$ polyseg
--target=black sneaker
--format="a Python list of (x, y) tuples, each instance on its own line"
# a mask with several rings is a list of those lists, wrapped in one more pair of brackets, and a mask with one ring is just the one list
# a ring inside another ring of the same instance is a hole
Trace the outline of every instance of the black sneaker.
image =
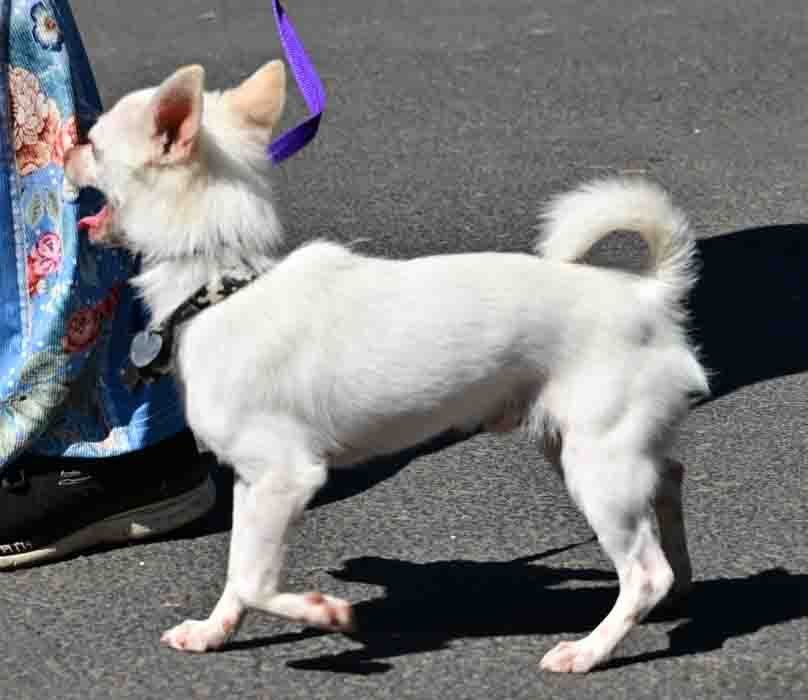
[(209, 472), (210, 461), (200, 456), (191, 432), (185, 431), (175, 437), (140, 451), (118, 457), (99, 460), (27, 456), (10, 465), (0, 477), (0, 570), (42, 563), (102, 544), (114, 544), (143, 539), (174, 530), (202, 516), (211, 509), (215, 501), (215, 488)]

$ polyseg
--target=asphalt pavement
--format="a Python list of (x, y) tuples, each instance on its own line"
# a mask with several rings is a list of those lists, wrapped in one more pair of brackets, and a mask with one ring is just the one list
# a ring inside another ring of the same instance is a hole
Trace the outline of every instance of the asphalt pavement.
[[(225, 652), (187, 656), (159, 646), (160, 632), (184, 618), (205, 616), (221, 592), (227, 556), (227, 496), (206, 523), (162, 541), (81, 556), (66, 562), (0, 577), (0, 699), (101, 698), (508, 698), (795, 698), (808, 696), (808, 489), (805, 464), (808, 430), (808, 15), (804, 0), (622, 0), (499, 0), (362, 0), (334, 3), (288, 0), (287, 7), (325, 81), (330, 101), (317, 141), (277, 170), (279, 202), (292, 245), (317, 237), (358, 243), (368, 253), (393, 256), (481, 250), (528, 251), (545, 198), (585, 179), (613, 173), (643, 174), (663, 184), (691, 217), (700, 239), (704, 276), (691, 301), (693, 330), (713, 374), (714, 395), (689, 416), (676, 452), (688, 466), (685, 509), (697, 585), (685, 609), (655, 616), (635, 630), (606, 669), (581, 677), (541, 673), (537, 662), (557, 641), (588, 632), (608, 610), (617, 591), (613, 573), (583, 520), (534, 445), (513, 437), (449, 438), (334, 478), (307, 513), (289, 551), (288, 587), (321, 590), (356, 601), (361, 634), (354, 638), (324, 634), (254, 613)], [(269, 0), (74, 0), (73, 6), (106, 104), (193, 61), (205, 64), (210, 88), (230, 86), (279, 52)], [(629, 238), (619, 236), (592, 259), (605, 264), (641, 253)], [(293, 90), (284, 127), (305, 116), (303, 102)]]

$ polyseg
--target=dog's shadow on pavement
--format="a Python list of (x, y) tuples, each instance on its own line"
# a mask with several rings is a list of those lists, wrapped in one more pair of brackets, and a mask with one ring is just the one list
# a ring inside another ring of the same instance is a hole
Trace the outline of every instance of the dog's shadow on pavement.
[[(349, 636), (362, 647), (328, 655), (287, 662), (295, 669), (367, 675), (392, 669), (391, 658), (449, 648), (454, 640), (470, 638), (565, 634), (577, 638), (590, 632), (609, 611), (617, 595), (616, 585), (590, 585), (599, 582), (616, 582), (613, 573), (596, 569), (555, 568), (534, 564), (538, 560), (552, 553), (503, 562), (441, 561), (421, 564), (376, 557), (349, 559), (340, 570), (331, 573), (340, 580), (385, 586), (384, 596), (355, 604), (356, 631)], [(766, 627), (808, 616), (808, 575), (794, 574), (778, 567), (745, 577), (699, 581), (683, 603), (653, 612), (648, 622), (678, 622), (669, 632), (669, 648), (631, 657), (618, 656), (605, 667), (612, 668), (660, 658), (685, 656), (720, 649), (728, 639), (751, 634)], [(233, 642), (231, 649), (291, 643), (324, 634), (314, 629), (275, 637)], [(550, 647), (538, 636), (536, 661)], [(590, 583), (572, 588), (553, 587), (569, 581)]]
[(701, 265), (698, 282), (689, 301), (693, 339), (701, 346), (702, 360), (712, 374), (711, 383), (713, 399), (754, 383), (808, 370), (808, 224), (791, 224), (746, 229), (699, 241), (698, 248)]

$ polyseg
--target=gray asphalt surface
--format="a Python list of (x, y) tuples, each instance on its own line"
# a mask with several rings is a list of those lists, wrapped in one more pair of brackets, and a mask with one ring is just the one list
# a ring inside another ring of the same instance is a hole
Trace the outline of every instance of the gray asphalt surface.
[[(704, 280), (693, 297), (694, 326), (714, 374), (715, 397), (692, 412), (677, 451), (689, 467), (686, 513), (697, 583), (687, 609), (654, 617), (635, 631), (607, 669), (585, 677), (561, 677), (540, 673), (537, 660), (558, 641), (590, 630), (609, 608), (617, 589), (609, 564), (535, 447), (516, 439), (484, 436), (399, 456), (333, 481), (303, 521), (290, 552), (288, 582), (293, 589), (321, 589), (356, 601), (362, 639), (317, 633), (254, 614), (227, 652), (187, 656), (158, 646), (160, 631), (189, 616), (205, 616), (221, 592), (227, 553), (226, 506), (204, 525), (171, 539), (93, 555), (0, 578), (0, 698), (570, 698), (792, 698), (808, 696), (808, 548), (805, 462), (808, 408), (808, 182), (808, 14), (803, 0), (663, 0), (586, 1), (368, 0), (336, 3), (289, 0), (288, 7), (327, 84), (331, 102), (318, 140), (278, 172), (283, 214), (293, 243), (316, 237), (357, 240), (371, 253), (397, 256), (488, 249), (524, 252), (532, 242), (539, 206), (549, 195), (589, 177), (627, 171), (645, 174), (666, 185), (691, 216), (703, 242)], [(131, 89), (157, 81), (182, 63), (203, 62), (213, 87), (226, 87), (280, 51), (267, 0), (195, 0), (73, 2), (107, 104)], [(638, 251), (620, 239), (600, 252), (604, 261)], [(304, 114), (296, 95), (284, 124), (290, 125)]]

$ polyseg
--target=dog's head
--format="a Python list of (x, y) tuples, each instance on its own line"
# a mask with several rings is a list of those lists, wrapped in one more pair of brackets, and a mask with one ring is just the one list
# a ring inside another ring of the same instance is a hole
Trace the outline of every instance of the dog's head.
[(159, 86), (129, 93), (99, 119), (87, 134), (87, 143), (72, 148), (65, 156), (65, 175), (75, 186), (99, 189), (107, 198), (107, 206), (100, 216), (90, 218), (90, 236), (99, 242), (123, 235), (127, 245), (150, 256), (185, 255), (201, 251), (212, 252), (234, 235), (241, 241), (280, 233), (270, 200), (267, 148), (285, 102), (285, 70), (282, 61), (270, 61), (236, 87), (222, 92), (204, 91), (205, 69), (195, 65), (179, 69)]

